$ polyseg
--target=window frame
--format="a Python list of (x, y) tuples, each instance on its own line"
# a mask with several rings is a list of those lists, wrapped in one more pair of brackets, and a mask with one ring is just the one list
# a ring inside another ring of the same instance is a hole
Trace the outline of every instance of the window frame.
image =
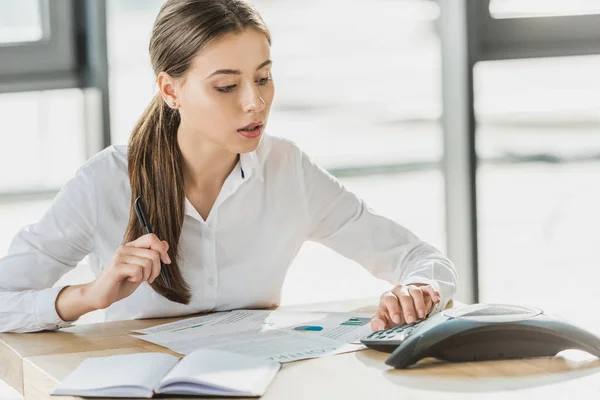
[(497, 19), (492, 16), (489, 9), (490, 1), (470, 0), (469, 4), (473, 17), (477, 60), (481, 61), (566, 56), (600, 54), (600, 14), (506, 18)]
[(43, 36), (41, 40), (32, 42), (10, 43), (0, 46), (0, 93), (71, 88), (80, 86), (77, 45), (74, 22), (75, 20), (73, 0), (39, 0), (40, 6)]

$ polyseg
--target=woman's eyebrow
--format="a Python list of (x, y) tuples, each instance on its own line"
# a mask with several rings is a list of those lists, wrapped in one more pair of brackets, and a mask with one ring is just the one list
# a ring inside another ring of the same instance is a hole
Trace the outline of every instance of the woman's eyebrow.
[[(226, 69), (221, 69), (216, 71), (209, 75), (206, 79), (218, 74), (237, 75), (241, 75), (242, 72), (240, 70)], [(260, 64), (255, 70), (259, 70), (264, 67), (268, 65), (272, 64), (272, 60), (269, 59)]]

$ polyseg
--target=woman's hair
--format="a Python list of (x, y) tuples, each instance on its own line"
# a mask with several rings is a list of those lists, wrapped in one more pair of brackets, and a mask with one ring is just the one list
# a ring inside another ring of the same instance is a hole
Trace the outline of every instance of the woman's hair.
[[(134, 127), (128, 144), (128, 170), (131, 188), (130, 216), (123, 243), (131, 242), (144, 234), (138, 222), (134, 209), (134, 201), (138, 196), (142, 196), (151, 226), (159, 239), (167, 242), (172, 263), (165, 267), (170, 283), (168, 288), (160, 275), (151, 285), (155, 291), (170, 300), (184, 304), (190, 304), (191, 292), (181, 273), (178, 245), (184, 220), (185, 200), (182, 155), (176, 138), (180, 120), (179, 113), (165, 104), (159, 91), (154, 97)], [(253, 28), (265, 34), (269, 43), (271, 42), (269, 31), (258, 12), (249, 2), (242, 0), (167, 0), (161, 8), (154, 24), (149, 49), (152, 66), (156, 76), (163, 71), (175, 78), (184, 78), (198, 52), (214, 41), (230, 33), (240, 33), (247, 28)], [(193, 268), (202, 268), (202, 266), (189, 266)]]

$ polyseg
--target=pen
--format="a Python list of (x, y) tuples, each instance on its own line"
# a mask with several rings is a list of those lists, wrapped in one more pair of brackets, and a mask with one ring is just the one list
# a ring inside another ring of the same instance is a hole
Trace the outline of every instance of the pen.
[[(147, 234), (153, 233), (142, 201), (142, 197), (140, 196), (135, 199), (135, 209), (138, 220), (142, 228), (145, 232)], [(164, 281), (166, 286), (170, 288), (170, 283), (168, 277), (166, 273), (166, 268), (164, 264), (161, 259), (161, 266), (160, 275)]]

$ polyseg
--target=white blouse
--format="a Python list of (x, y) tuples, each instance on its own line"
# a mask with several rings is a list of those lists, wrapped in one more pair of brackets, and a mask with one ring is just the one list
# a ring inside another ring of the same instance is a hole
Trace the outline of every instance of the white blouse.
[[(374, 275), (393, 284), (430, 283), (440, 291), (441, 301), (432, 312), (441, 310), (456, 291), (457, 275), (452, 263), (438, 251), (398, 224), (375, 213), (358, 197), (344, 188), (339, 181), (317, 165), (290, 141), (265, 135), (256, 151), (241, 155), (239, 162), (226, 180), (205, 222), (187, 199), (180, 244), (180, 269), (192, 292), (191, 302), (187, 305), (172, 302), (159, 295), (145, 282), (130, 296), (106, 308), (106, 320), (117, 320), (177, 316), (206, 311), (269, 307), (278, 304), (286, 272), (306, 239), (319, 242), (362, 265)], [(111, 146), (88, 160), (61, 190), (49, 209), (39, 221), (20, 230), (12, 242), (7, 255), (0, 260), (0, 332), (22, 332), (57, 329), (71, 324), (60, 319), (55, 308), (56, 297), (63, 287), (51, 287), (88, 254), (95, 277), (107, 265), (122, 242), (128, 221), (131, 194), (127, 168), (126, 146)]]

